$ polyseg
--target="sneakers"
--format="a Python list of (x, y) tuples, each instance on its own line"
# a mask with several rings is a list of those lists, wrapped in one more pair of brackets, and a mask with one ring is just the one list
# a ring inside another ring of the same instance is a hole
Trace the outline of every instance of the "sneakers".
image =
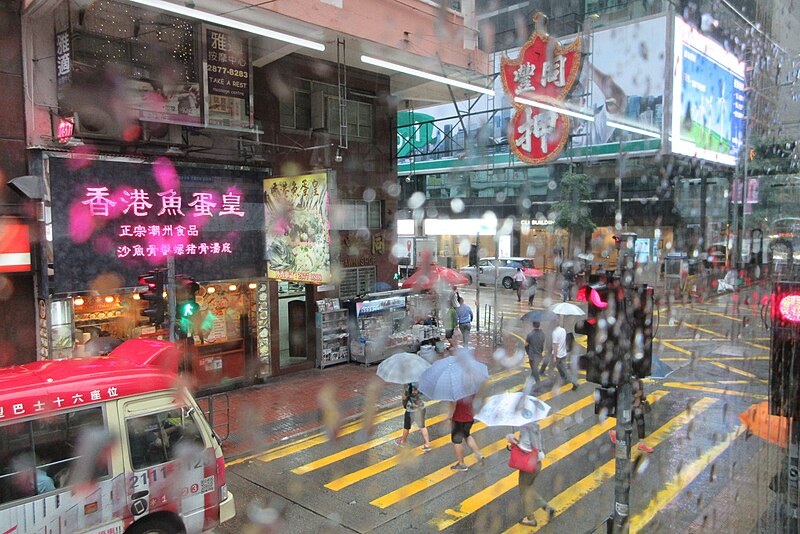
[(480, 467), (484, 467), (485, 465), (485, 456), (481, 455), (479, 457), (477, 462)]
[(653, 453), (654, 449), (643, 442), (642, 442), (638, 444), (638, 449), (645, 452), (649, 453)]
[(457, 463), (452, 466), (451, 465), (451, 470), (464, 472), (469, 470), (468, 469), (467, 465), (461, 463)]
[(609, 434), (612, 444), (616, 445), (617, 444), (616, 431), (612, 429), (612, 430), (609, 431)]
[(405, 444), (405, 441), (401, 438), (399, 438), (395, 440), (395, 442), (397, 445), (401, 445), (401, 446)]
[(574, 391), (578, 389), (579, 388), (579, 384), (577, 383), (573, 383), (572, 386), (572, 390)]
[(552, 521), (556, 513), (556, 511), (552, 506), (548, 505), (545, 508), (548, 518), (548, 522)]
[(427, 445), (423, 445), (422, 448), (423, 452), (428, 452), (432, 450), (431, 446)]

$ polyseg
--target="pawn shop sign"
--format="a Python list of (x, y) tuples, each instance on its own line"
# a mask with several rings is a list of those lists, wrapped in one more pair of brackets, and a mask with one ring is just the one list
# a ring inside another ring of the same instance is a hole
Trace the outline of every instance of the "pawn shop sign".
[[(561, 108), (579, 73), (581, 62), (581, 41), (579, 36), (567, 46), (562, 46), (544, 31), (545, 15), (536, 12), (534, 19), (536, 30), (522, 48), (516, 61), (503, 56), (501, 60), (501, 76), (505, 90), (516, 110), (510, 125), (512, 130), (508, 136), (510, 148), (520, 160), (530, 164), (542, 164), (555, 160), (563, 149), (569, 137), (570, 123), (567, 115), (555, 112), (552, 108)], [(517, 97), (541, 103), (543, 108), (525, 105), (515, 101)]]

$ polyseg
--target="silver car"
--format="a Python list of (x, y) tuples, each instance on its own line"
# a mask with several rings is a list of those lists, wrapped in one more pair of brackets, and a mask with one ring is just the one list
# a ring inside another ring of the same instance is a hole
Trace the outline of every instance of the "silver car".
[[(495, 285), (495, 273), (497, 270), (497, 279), (502, 286), (507, 289), (511, 289), (513, 284), (513, 278), (516, 272), (517, 268), (534, 268), (534, 260), (531, 258), (515, 257), (507, 257), (497, 260), (493, 257), (487, 257), (478, 259), (477, 274), (479, 283), (483, 285)], [(459, 272), (468, 278), (470, 284), (473, 284), (476, 277), (476, 266), (469, 266), (458, 270)], [(497, 261), (497, 269), (494, 267)]]

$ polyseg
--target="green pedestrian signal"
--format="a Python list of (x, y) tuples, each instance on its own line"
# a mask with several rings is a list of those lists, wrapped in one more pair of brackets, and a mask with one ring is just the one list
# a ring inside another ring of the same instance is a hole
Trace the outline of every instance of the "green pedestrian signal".
[(192, 278), (179, 274), (176, 278), (176, 300), (177, 304), (176, 315), (176, 319), (178, 334), (182, 337), (191, 337), (194, 333), (193, 318), (199, 311), (200, 307), (196, 300), (196, 294), (200, 288), (199, 284)]

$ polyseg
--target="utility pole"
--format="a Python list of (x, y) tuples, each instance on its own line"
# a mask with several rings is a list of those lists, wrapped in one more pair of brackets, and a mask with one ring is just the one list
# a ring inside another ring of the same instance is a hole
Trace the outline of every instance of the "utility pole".
[(176, 307), (177, 303), (176, 298), (176, 285), (175, 281), (176, 277), (175, 268), (175, 261), (174, 256), (170, 255), (167, 262), (167, 280), (166, 284), (167, 298), (167, 322), (169, 330), (169, 340), (173, 342), (177, 341), (177, 334), (176, 329), (177, 325), (176, 318)]

